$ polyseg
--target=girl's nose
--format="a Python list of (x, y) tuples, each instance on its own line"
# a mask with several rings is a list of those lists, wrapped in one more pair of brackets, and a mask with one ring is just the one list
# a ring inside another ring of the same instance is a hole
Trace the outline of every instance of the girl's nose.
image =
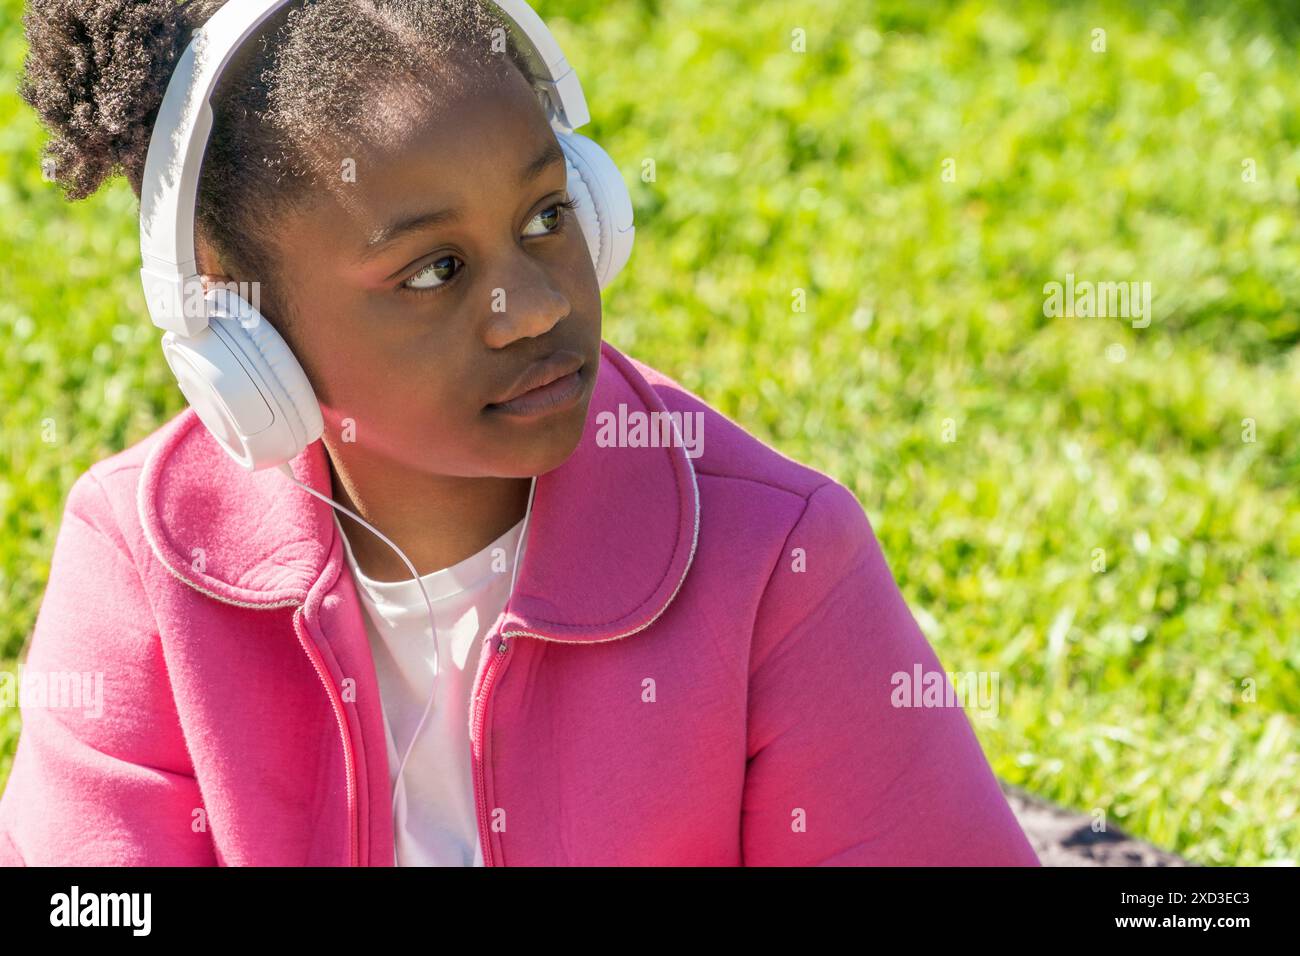
[(492, 348), (502, 348), (521, 338), (539, 337), (545, 334), (570, 313), (571, 309), (569, 301), (552, 280), (543, 264), (525, 255), (516, 257), (507, 275), (513, 280), (491, 289), (485, 342)]

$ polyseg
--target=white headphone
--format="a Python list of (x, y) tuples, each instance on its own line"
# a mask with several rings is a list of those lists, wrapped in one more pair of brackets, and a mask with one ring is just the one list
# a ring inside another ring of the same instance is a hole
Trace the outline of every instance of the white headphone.
[[(198, 30), (176, 65), (155, 120), (145, 166), (141, 199), (140, 228), (145, 298), (153, 323), (165, 331), (160, 344), (181, 390), (205, 426), (232, 458), (249, 471), (285, 464), (324, 433), (319, 405), (302, 367), (280, 335), (245, 298), (225, 286), (204, 291), (197, 270), (193, 228), (199, 176), (213, 118), (210, 100), (224, 67), (256, 28), (289, 0), (229, 0)], [(590, 121), (582, 86), (547, 27), (524, 0), (487, 0), (502, 13), (534, 75), (533, 85), (566, 157), (569, 196), (578, 199), (577, 214), (602, 289), (617, 275), (630, 256), (635, 231), (630, 196), (616, 164), (596, 142), (572, 131)]]

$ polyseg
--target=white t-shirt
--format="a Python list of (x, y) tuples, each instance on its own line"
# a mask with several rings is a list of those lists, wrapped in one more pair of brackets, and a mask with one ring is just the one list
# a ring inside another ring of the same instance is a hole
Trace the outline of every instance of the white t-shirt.
[(366, 577), (360, 570), (336, 512), (334, 516), (363, 608), (379, 685), (386, 732), (391, 785), (396, 786), (399, 764), (425, 711), (436, 679), (436, 698), (404, 769), (394, 812), (395, 862), (397, 866), (483, 866), (473, 786), (468, 711), (483, 638), (508, 601), (512, 565), (524, 520), (482, 550), (454, 566), (422, 576), (437, 626), (439, 671), (435, 672), (429, 610), (414, 579), (384, 583)]

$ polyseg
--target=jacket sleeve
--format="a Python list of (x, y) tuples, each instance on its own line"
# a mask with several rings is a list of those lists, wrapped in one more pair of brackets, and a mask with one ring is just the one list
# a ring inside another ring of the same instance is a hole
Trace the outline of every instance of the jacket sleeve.
[(89, 473), (81, 475), (69, 493), (50, 565), (50, 573), (25, 661), (18, 674), (21, 731), (11, 771), (0, 802), (0, 865), (141, 866), (216, 865), (213, 844), (205, 826), (201, 798), (183, 740), (150, 604), (100, 483)]
[(759, 605), (750, 659), (747, 757), (741, 827), (743, 862), (749, 866), (822, 865), (1041, 865), (1001, 791), (964, 710), (959, 705), (915, 707), (907, 683), (919, 673), (950, 683), (899, 591), (861, 505), (847, 488), (833, 481), (816, 488), (790, 534)]

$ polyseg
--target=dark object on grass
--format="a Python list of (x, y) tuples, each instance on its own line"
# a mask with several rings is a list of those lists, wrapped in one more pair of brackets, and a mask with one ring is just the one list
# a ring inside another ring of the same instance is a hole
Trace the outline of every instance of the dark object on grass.
[(1094, 831), (1092, 815), (1064, 809), (999, 780), (1000, 785), (1021, 825), (1044, 866), (1054, 867), (1075, 866), (1142, 867), (1198, 865), (1129, 835), (1109, 824), (1104, 832)]

